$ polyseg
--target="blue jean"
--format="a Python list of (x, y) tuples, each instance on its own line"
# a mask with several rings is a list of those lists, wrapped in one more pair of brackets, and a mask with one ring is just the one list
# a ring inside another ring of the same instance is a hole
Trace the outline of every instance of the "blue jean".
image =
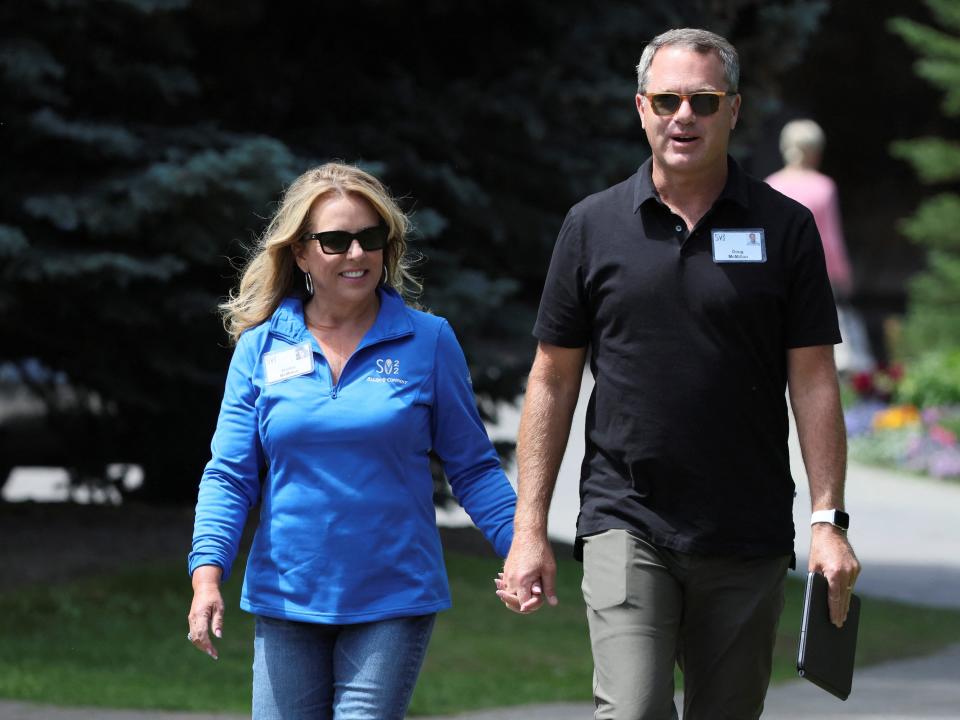
[(328, 625), (289, 621), (257, 616), (255, 626), (253, 678), (253, 720), (403, 720), (424, 658), (435, 620), (435, 614), (356, 624)]

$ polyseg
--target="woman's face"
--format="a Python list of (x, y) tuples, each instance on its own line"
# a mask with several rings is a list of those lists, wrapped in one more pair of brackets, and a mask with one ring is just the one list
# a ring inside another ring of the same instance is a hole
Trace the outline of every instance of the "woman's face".
[[(384, 250), (364, 251), (355, 238), (344, 254), (325, 254), (316, 239), (296, 242), (292, 247), (299, 270), (310, 273), (314, 287), (314, 297), (325, 305), (342, 306), (369, 302), (383, 274)], [(382, 219), (366, 199), (357, 195), (332, 193), (317, 199), (308, 216), (307, 233), (318, 233), (336, 230), (355, 232), (378, 225)]]

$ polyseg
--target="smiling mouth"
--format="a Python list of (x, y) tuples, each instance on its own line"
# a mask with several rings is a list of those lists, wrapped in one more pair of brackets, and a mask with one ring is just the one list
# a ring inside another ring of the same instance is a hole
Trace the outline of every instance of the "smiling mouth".
[(367, 270), (354, 270), (350, 271), (345, 271), (340, 273), (340, 275), (346, 278), (352, 279), (356, 279), (364, 276), (367, 272)]

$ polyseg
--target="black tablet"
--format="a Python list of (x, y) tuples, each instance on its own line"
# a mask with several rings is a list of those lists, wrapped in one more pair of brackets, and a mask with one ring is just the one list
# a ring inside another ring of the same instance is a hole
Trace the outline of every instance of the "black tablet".
[(798, 652), (797, 667), (800, 675), (842, 700), (846, 700), (851, 692), (860, 610), (860, 598), (852, 594), (847, 618), (842, 628), (838, 628), (830, 622), (828, 602), (828, 583), (825, 577), (818, 573), (810, 572), (807, 579)]

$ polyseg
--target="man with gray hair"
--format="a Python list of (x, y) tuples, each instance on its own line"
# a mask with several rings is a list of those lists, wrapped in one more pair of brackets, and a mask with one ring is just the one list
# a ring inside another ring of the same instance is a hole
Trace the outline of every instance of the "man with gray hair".
[(684, 718), (757, 718), (762, 712), (787, 569), (793, 560), (793, 486), (788, 455), (787, 387), (797, 425), (813, 503), (810, 567), (828, 577), (831, 620), (843, 624), (859, 565), (847, 539), (843, 492), (847, 449), (832, 347), (839, 339), (836, 312), (814, 221), (806, 209), (744, 173), (726, 151), (741, 105), (737, 51), (724, 38), (703, 30), (681, 29), (660, 34), (644, 49), (638, 68), (636, 106), (653, 154), (632, 177), (573, 206), (560, 229), (533, 333), (540, 341), (528, 382), (518, 441), (519, 490), (514, 539), (497, 592), (507, 607), (524, 614), (556, 601), (554, 559), (547, 540), (546, 518), (588, 355), (596, 383), (587, 410), (576, 549), (584, 564), (583, 586), (595, 665), (596, 719), (675, 718), (673, 664), (684, 671)]

